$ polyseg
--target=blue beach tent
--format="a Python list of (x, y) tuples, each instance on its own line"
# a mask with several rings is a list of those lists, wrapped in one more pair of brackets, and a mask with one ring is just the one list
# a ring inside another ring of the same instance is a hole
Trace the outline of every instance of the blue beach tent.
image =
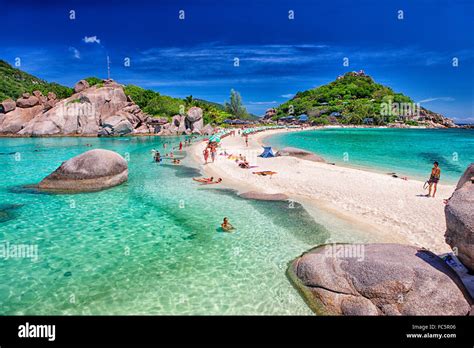
[(263, 147), (264, 149), (263, 153), (259, 156), (263, 158), (275, 157), (274, 153), (273, 152), (271, 147)]

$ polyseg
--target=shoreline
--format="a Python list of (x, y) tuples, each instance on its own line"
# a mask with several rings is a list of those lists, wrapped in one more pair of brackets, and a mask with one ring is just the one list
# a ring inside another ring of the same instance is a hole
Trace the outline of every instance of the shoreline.
[[(316, 129), (312, 127), (303, 130), (299, 129), (286, 130), (282, 129), (266, 131), (249, 136), (249, 145), (247, 149), (243, 140), (239, 135), (223, 138), (218, 153), (225, 150), (229, 153), (246, 155), (251, 165), (259, 166), (254, 169), (241, 169), (232, 161), (223, 156), (218, 155), (215, 163), (202, 164), (202, 151), (207, 143), (201, 142), (193, 144), (188, 150), (192, 161), (204, 175), (223, 178), (223, 186), (235, 190), (240, 194), (250, 191), (266, 194), (284, 194), (293, 200), (303, 205), (316, 221), (320, 222), (322, 212), (342, 220), (357, 229), (365, 231), (365, 236), (374, 241), (395, 242), (423, 247), (439, 254), (451, 250), (444, 240), (445, 224), (443, 199), (449, 198), (454, 190), (455, 185), (439, 185), (436, 198), (424, 197), (423, 182), (415, 179), (406, 181), (384, 174), (356, 168), (309, 161), (289, 156), (269, 158), (257, 157), (266, 138), (275, 134)], [(269, 170), (277, 172), (273, 177), (264, 177), (252, 174), (257, 170)], [(340, 231), (331, 231), (336, 237)], [(325, 217), (328, 223), (331, 218)]]

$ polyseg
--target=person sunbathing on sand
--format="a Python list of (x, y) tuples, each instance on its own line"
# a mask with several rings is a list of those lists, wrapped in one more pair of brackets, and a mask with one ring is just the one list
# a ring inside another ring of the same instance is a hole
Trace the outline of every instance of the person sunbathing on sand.
[(218, 178), (218, 180), (216, 181), (211, 181), (203, 184), (218, 184), (222, 182), (222, 178)]
[(213, 182), (214, 178), (212, 177), (208, 178), (193, 178), (193, 180), (198, 182), (207, 183)]
[(224, 217), (223, 222), (221, 225), (222, 229), (226, 232), (231, 232), (229, 231), (236, 229), (229, 223), (231, 222), (229, 222), (227, 217)]
[(249, 162), (245, 161), (244, 162), (240, 162), (239, 165), (240, 168), (247, 169), (250, 167)]

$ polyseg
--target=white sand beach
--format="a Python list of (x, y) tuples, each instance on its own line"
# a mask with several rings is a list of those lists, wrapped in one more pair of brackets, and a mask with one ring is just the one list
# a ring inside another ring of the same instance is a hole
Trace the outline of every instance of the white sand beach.
[[(199, 165), (205, 175), (223, 179), (223, 186), (237, 190), (241, 193), (251, 191), (266, 193), (282, 193), (302, 204), (311, 215), (323, 210), (342, 218), (353, 224), (364, 226), (368, 233), (373, 234), (373, 240), (404, 243), (424, 247), (436, 253), (442, 253), (450, 250), (444, 239), (444, 233), (446, 228), (443, 199), (449, 198), (454, 190), (454, 185), (438, 185), (437, 198), (425, 197), (427, 191), (423, 190), (423, 182), (417, 180), (394, 178), (389, 175), (347, 167), (315, 162), (288, 156), (269, 158), (258, 157), (261, 152), (265, 137), (288, 130), (273, 130), (250, 135), (248, 148), (243, 138), (237, 135), (223, 138), (218, 150), (218, 154), (225, 150), (228, 154), (243, 154), (254, 168), (242, 170), (235, 162), (219, 154), (215, 162), (204, 165), (202, 152), (208, 142), (201, 142), (193, 145), (189, 151), (193, 160)], [(270, 177), (251, 174), (255, 171), (274, 171), (278, 173)]]

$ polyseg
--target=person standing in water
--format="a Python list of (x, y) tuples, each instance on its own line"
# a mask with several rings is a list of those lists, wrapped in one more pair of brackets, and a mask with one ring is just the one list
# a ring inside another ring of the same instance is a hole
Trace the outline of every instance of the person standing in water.
[(439, 181), (441, 171), (439, 167), (439, 162), (435, 161), (432, 169), (429, 181), (429, 190), (428, 197), (431, 196), (431, 192), (433, 187), (433, 193), (432, 197), (434, 198), (437, 190), (437, 185)]
[(183, 144), (180, 140), (179, 147), (179, 151), (182, 151), (183, 145)]
[(234, 230), (234, 227), (229, 223), (231, 222), (229, 222), (227, 217), (224, 217), (223, 222), (221, 225), (222, 229), (226, 232), (231, 232), (229, 231)]

